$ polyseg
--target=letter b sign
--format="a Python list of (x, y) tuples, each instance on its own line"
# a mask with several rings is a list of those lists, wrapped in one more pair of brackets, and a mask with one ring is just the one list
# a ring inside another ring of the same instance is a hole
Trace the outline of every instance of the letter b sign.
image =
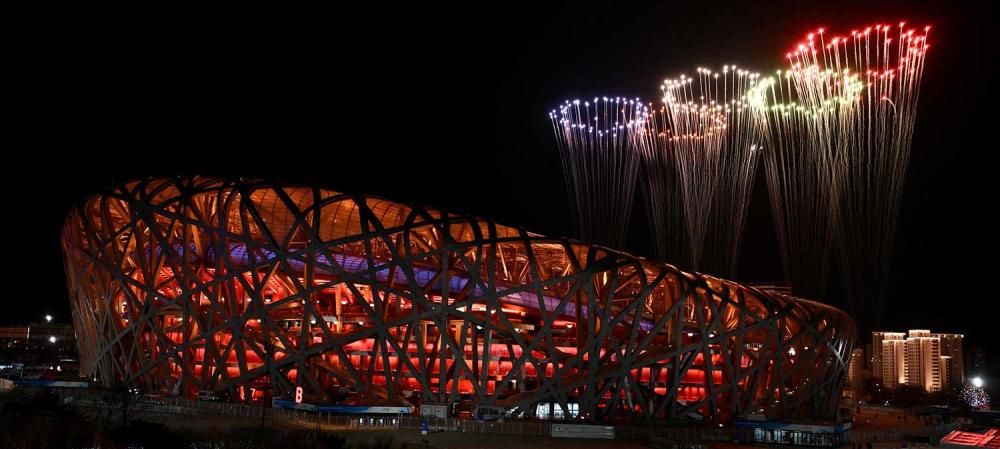
[(296, 387), (295, 397), (295, 401), (298, 405), (302, 402), (303, 396), (303, 388), (301, 387)]

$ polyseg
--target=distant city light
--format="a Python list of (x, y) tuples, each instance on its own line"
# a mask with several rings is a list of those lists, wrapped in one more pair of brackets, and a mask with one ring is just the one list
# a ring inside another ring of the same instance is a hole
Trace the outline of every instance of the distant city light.
[(984, 382), (982, 378), (978, 376), (971, 378), (971, 382), (973, 386), (977, 388), (981, 388), (984, 386)]
[(51, 322), (53, 318), (52, 316), (47, 314), (44, 318), (45, 318), (46, 322)]
[(50, 336), (48, 340), (49, 340), (50, 343), (55, 343), (57, 342), (57, 338), (54, 336)]

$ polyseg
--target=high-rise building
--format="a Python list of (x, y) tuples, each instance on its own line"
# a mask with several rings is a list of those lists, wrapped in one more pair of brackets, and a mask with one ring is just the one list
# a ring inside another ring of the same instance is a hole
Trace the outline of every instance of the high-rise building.
[(891, 389), (901, 385), (918, 386), (930, 392), (940, 390), (948, 385), (960, 385), (964, 380), (964, 370), (962, 352), (963, 335), (934, 333), (929, 330), (915, 329), (906, 334), (893, 332), (873, 332), (873, 347), (880, 350), (873, 350), (872, 359), (874, 375), (881, 377), (884, 386)]
[(882, 341), (881, 361), (882, 373), (882, 381), (884, 386), (890, 389), (906, 383), (905, 356), (905, 349), (904, 351), (905, 340), (899, 339), (892, 339)]
[(857, 398), (859, 394), (863, 391), (863, 385), (864, 381), (868, 376), (865, 360), (865, 350), (859, 347), (854, 349), (851, 354), (848, 364), (847, 376), (842, 393), (844, 398)]
[(944, 355), (939, 356), (940, 361), (939, 363), (941, 375), (941, 385), (943, 389), (943, 387), (954, 383), (954, 378), (955, 372), (953, 368), (952, 363), (953, 360), (950, 356)]
[(927, 391), (937, 391), (941, 389), (940, 346), (939, 338), (929, 336), (929, 331), (911, 331), (910, 336), (904, 343), (905, 359), (905, 385), (922, 387)]
[(946, 384), (961, 386), (965, 381), (965, 371), (963, 351), (963, 345), (964, 335), (960, 334), (938, 333), (934, 333), (930, 335), (939, 338), (941, 345), (941, 355), (949, 357), (948, 364), (949, 375)]
[(859, 386), (863, 379), (862, 372), (863, 374), (864, 360), (864, 350), (860, 348), (857, 348), (852, 351), (848, 367), (847, 386), (853, 388)]
[(890, 340), (901, 340), (905, 339), (906, 334), (898, 332), (872, 332), (872, 347), (870, 352), (871, 358), (872, 373), (873, 377), (885, 380), (884, 374), (882, 353), (883, 341)]

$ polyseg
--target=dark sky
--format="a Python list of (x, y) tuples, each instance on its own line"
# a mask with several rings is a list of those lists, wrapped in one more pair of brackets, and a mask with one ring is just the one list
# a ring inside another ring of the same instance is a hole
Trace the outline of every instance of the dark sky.
[[(819, 26), (845, 31), (878, 22), (933, 25), (891, 281), (889, 327), (965, 332), (973, 343), (995, 344), (994, 318), (985, 312), (995, 301), (995, 212), (996, 112), (986, 109), (993, 91), (995, 50), (986, 23), (994, 17), (991, 3), (851, 2), (742, 3), (690, 1), (672, 6), (558, 3), (518, 7), (506, 2), (463, 10), (420, 2), (402, 9), (379, 4), (366, 11), (336, 10), (320, 13), (194, 14), (172, 17), (147, 13), (128, 17), (48, 18), (19, 38), (5, 72), (16, 75), (15, 94), (24, 100), (17, 123), (26, 138), (8, 146), (6, 191), (8, 238), (20, 263), (8, 268), (7, 308), (0, 322), (24, 322), (49, 312), (64, 320), (69, 313), (58, 243), (60, 224), (71, 204), (115, 181), (146, 175), (199, 174), (275, 178), (292, 182), (318, 182), (326, 186), (481, 215), (551, 235), (572, 235), (560, 169), (546, 112), (564, 99), (597, 95), (657, 97), (659, 81), (700, 67), (737, 63), (766, 73), (782, 67), (784, 53), (807, 32)], [(778, 280), (780, 272), (762, 173), (751, 209), (739, 278), (748, 281)], [(645, 218), (637, 207), (629, 251), (648, 256)]]

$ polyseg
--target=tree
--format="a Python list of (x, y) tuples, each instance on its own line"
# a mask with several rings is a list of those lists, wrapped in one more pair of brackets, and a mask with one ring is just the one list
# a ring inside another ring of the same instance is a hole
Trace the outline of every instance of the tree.
[(862, 392), (859, 398), (869, 403), (881, 404), (888, 399), (887, 391), (877, 379), (869, 377), (864, 379), (862, 383)]
[(924, 388), (918, 386), (904, 385), (899, 385), (893, 392), (892, 406), (893, 405), (900, 407), (911, 407), (913, 406), (927, 404), (930, 398), (927, 392)]
[(948, 385), (939, 390), (930, 394), (930, 399), (933, 404), (938, 405), (954, 406), (961, 402), (960, 394), (960, 390), (954, 386)]

